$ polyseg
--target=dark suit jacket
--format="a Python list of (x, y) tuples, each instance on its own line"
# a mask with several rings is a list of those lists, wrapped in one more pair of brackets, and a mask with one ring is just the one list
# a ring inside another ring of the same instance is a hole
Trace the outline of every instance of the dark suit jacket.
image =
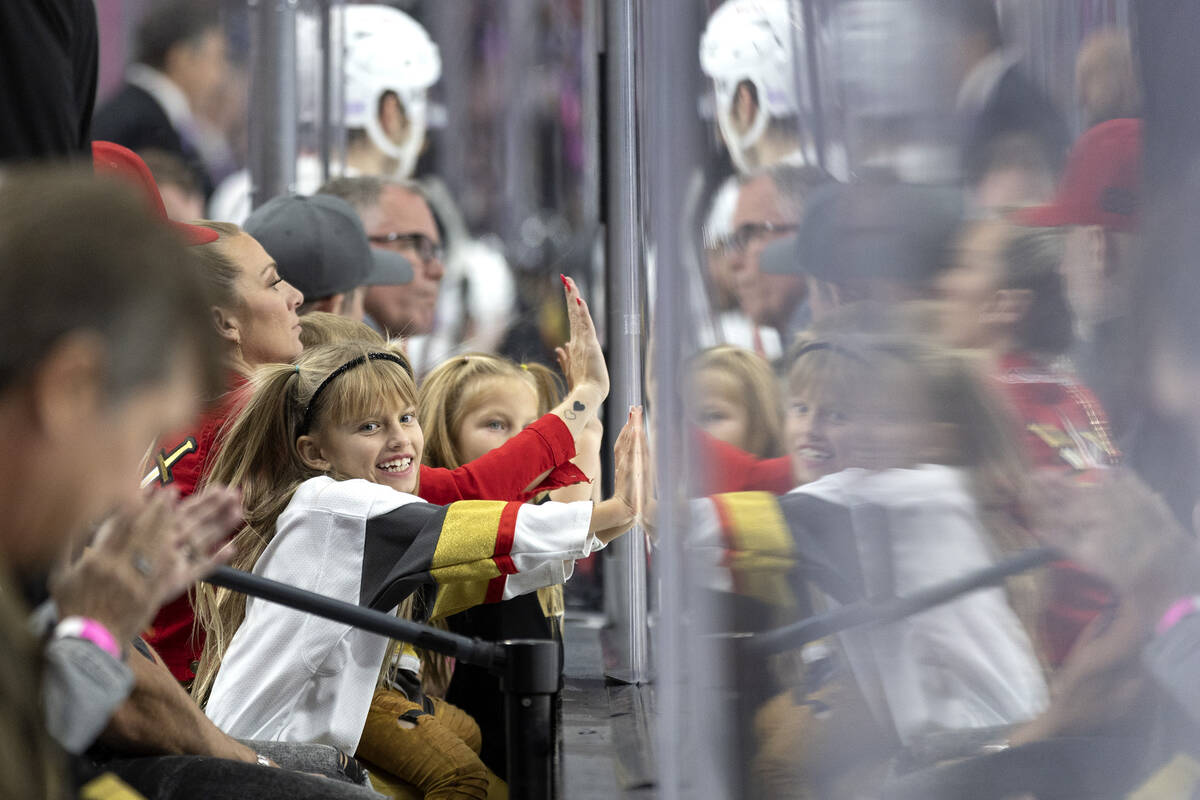
[(1057, 172), (1061, 170), (1070, 142), (1069, 134), (1064, 120), (1047, 95), (1014, 65), (1006, 71), (978, 113), (968, 121), (963, 150), (963, 171), (968, 183), (974, 183), (983, 174), (990, 145), (1004, 135), (1022, 133), (1031, 135), (1041, 147), (1049, 165)]
[(138, 152), (150, 149), (162, 150), (180, 157), (196, 174), (206, 198), (212, 194), (211, 179), (196, 149), (185, 141), (173, 126), (165, 111), (153, 96), (140, 87), (125, 82), (118, 92), (99, 108), (92, 123), (92, 138), (96, 140), (111, 141)]
[(89, 159), (90, 129), (96, 90), (98, 55), (96, 11), (91, 0), (0, 0), (0, 163), (52, 158)]

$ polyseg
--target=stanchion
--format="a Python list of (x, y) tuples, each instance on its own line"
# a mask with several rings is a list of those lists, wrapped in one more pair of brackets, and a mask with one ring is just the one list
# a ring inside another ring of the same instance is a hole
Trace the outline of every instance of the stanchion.
[(505, 697), (505, 722), (509, 797), (525, 800), (543, 800), (556, 796), (553, 731), (552, 720), (559, 683), (559, 643), (551, 640), (511, 640), (502, 642), (504, 665), (499, 672)]

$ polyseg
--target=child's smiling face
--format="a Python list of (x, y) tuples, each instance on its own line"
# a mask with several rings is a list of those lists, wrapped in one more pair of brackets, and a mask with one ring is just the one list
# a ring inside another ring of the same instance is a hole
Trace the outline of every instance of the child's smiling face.
[(414, 406), (404, 406), (388, 411), (381, 409), (341, 423), (328, 423), (312, 434), (300, 438), (298, 445), (308, 464), (342, 479), (360, 478), (387, 485), (399, 491), (413, 494), (417, 493), (419, 472), (424, 440)]

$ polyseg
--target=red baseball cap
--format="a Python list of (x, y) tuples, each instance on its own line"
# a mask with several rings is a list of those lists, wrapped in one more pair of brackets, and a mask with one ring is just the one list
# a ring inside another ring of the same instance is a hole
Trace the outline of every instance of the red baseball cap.
[(175, 221), (168, 218), (159, 190), (151, 172), (141, 157), (124, 146), (109, 141), (94, 141), (92, 145), (93, 167), (97, 175), (113, 176), (130, 183), (144, 196), (154, 214), (166, 222), (182, 236), (188, 245), (198, 245), (210, 243), (220, 238), (216, 230)]
[(1141, 198), (1141, 159), (1142, 123), (1139, 119), (1121, 118), (1098, 124), (1082, 134), (1072, 149), (1056, 194), (1050, 204), (1014, 212), (1013, 219), (1020, 224), (1037, 227), (1055, 227), (1073, 225), (1098, 225), (1114, 231), (1135, 232), (1139, 227), (1139, 209)]

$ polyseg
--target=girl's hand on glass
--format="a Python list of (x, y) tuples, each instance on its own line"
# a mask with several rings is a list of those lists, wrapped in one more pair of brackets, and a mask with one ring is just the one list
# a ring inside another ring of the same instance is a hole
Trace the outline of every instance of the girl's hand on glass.
[(569, 392), (586, 384), (594, 386), (599, 392), (601, 403), (609, 391), (609, 378), (605, 358), (586, 301), (582, 298), (574, 281), (566, 276), (560, 276), (563, 283), (570, 326), (570, 338), (566, 345), (556, 349), (559, 365), (563, 369)]

